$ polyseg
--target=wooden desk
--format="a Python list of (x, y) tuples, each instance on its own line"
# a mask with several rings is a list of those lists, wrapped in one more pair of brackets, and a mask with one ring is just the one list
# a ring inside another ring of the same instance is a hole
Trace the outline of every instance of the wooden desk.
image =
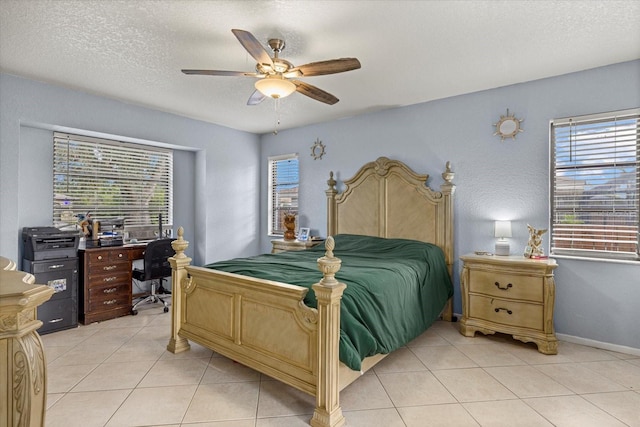
[(80, 263), (79, 304), (79, 321), (85, 324), (106, 320), (130, 314), (132, 305), (132, 261), (143, 258), (146, 244), (81, 249), (79, 252)]

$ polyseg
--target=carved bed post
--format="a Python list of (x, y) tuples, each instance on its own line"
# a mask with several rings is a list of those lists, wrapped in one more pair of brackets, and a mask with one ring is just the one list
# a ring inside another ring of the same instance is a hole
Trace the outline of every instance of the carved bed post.
[(337, 183), (335, 179), (332, 170), (330, 173), (330, 177), (327, 183), (329, 187), (325, 192), (327, 196), (327, 236), (331, 236), (337, 234), (337, 211), (336, 202), (335, 198), (337, 194), (337, 191), (335, 187)]
[(36, 330), (43, 324), (37, 318), (37, 307), (50, 299), (54, 292), (50, 286), (34, 284), (35, 278), (32, 274), (15, 270), (16, 263), (0, 256), (0, 426), (45, 426), (45, 420), (47, 389), (47, 368), (43, 344)]
[(178, 335), (181, 327), (182, 313), (182, 282), (187, 276), (186, 266), (190, 265), (191, 258), (187, 257), (184, 253), (188, 246), (189, 242), (183, 239), (184, 232), (183, 227), (179, 227), (177, 234), (178, 238), (171, 243), (176, 254), (172, 257), (168, 258), (172, 268), (172, 309), (171, 313), (172, 317), (171, 336), (166, 350), (177, 353), (191, 349), (188, 340)]
[(318, 259), (318, 268), (323, 272), (323, 279), (318, 283), (312, 285), (317, 300), (318, 320), (318, 373), (316, 393), (316, 407), (310, 423), (312, 427), (338, 427), (344, 425), (345, 421), (339, 402), (339, 346), (340, 324), (340, 301), (346, 285), (337, 281), (334, 275), (340, 270), (341, 260), (333, 255), (335, 243), (332, 237), (328, 236), (326, 243), (326, 252), (324, 257)]
[[(447, 160), (445, 171), (441, 174), (445, 182), (441, 186), (441, 191), (445, 200), (444, 206), (445, 212), (445, 218), (449, 218), (445, 231), (445, 246), (447, 250), (445, 254), (446, 261), (450, 276), (453, 280), (454, 244), (453, 240), (454, 230), (454, 223), (453, 219), (454, 215), (453, 196), (456, 187), (452, 182), (455, 174), (451, 169), (451, 162)], [(443, 312), (443, 320), (448, 321), (453, 321), (453, 298), (450, 298)]]

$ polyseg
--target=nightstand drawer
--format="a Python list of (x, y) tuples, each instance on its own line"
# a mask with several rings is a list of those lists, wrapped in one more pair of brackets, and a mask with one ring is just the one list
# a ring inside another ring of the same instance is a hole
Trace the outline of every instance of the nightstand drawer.
[(543, 330), (543, 306), (541, 305), (506, 300), (478, 295), (470, 295), (469, 300), (469, 317), (482, 319), (508, 326), (523, 327), (538, 330)]
[(543, 303), (543, 294), (542, 279), (538, 277), (527, 276), (515, 274), (498, 274), (494, 271), (472, 270), (470, 274), (469, 293), (479, 293), (500, 298), (514, 299), (518, 299)]

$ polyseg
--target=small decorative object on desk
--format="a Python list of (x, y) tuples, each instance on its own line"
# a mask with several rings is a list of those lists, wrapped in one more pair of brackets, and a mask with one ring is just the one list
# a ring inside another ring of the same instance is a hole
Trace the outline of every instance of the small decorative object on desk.
[(300, 228), (298, 235), (298, 240), (301, 241), (306, 241), (310, 238), (309, 237), (310, 228)]
[(284, 238), (286, 240), (295, 240), (295, 225), (296, 215), (292, 213), (285, 213), (283, 222), (285, 227)]
[(527, 227), (529, 231), (529, 240), (526, 248), (525, 249), (524, 256), (528, 258), (546, 258), (544, 251), (542, 247), (542, 235), (547, 232), (547, 229), (537, 229), (527, 224)]

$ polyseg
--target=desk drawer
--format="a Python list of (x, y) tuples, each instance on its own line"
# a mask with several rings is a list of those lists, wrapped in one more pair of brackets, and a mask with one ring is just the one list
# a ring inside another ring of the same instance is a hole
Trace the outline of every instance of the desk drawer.
[(100, 299), (110, 299), (116, 296), (124, 295), (128, 295), (130, 291), (130, 287), (129, 283), (120, 283), (118, 284), (103, 284), (98, 286), (94, 286), (89, 289), (89, 298), (90, 302)]
[(128, 294), (116, 293), (116, 294), (107, 296), (103, 298), (90, 298), (89, 305), (89, 310), (92, 312), (97, 311), (110, 310), (125, 307), (130, 310), (131, 306), (131, 296)]
[(469, 293), (479, 293), (500, 298), (515, 299), (519, 299), (543, 303), (543, 281), (541, 277), (536, 277), (514, 274), (509, 274), (492, 272), (480, 270), (472, 270), (470, 273)]
[(487, 297), (480, 295), (470, 295), (469, 302), (469, 318), (483, 319), (508, 326), (513, 326), (534, 329), (539, 331), (543, 330), (543, 305)]
[(132, 260), (136, 260), (143, 259), (146, 248), (145, 246), (140, 246), (142, 247), (136, 247), (129, 249), (129, 259)]
[(101, 263), (115, 262), (122, 261), (129, 261), (129, 251), (123, 248), (121, 249), (115, 249), (111, 248), (111, 249), (96, 250), (92, 250), (87, 253), (89, 265), (92, 267)]
[(109, 264), (102, 267), (104, 268), (94, 269), (90, 272), (89, 279), (89, 288), (98, 287), (105, 285), (124, 283), (129, 284), (131, 277), (131, 273), (129, 269), (129, 264), (126, 263), (122, 266), (115, 264)]

